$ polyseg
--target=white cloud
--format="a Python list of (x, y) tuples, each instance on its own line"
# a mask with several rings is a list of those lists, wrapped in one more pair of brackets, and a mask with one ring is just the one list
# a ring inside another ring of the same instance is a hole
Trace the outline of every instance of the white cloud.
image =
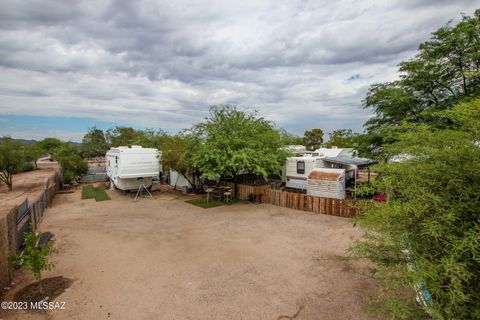
[[(212, 104), (234, 104), (244, 107), (256, 108), (279, 125), (299, 134), (313, 125), (328, 131), (337, 128), (351, 128), (358, 131), (370, 114), (360, 106), (369, 84), (396, 79), (396, 64), (415, 53), (416, 47), (449, 19), (458, 18), (460, 12), (472, 13), (476, 5), (470, 1), (331, 1), (181, 1), (88, 1), (61, 3), (44, 0), (26, 4), (20, 1), (4, 1), (0, 15), (0, 114), (56, 115), (88, 117), (100, 120), (128, 122), (133, 125), (153, 127), (184, 128), (203, 118)], [(347, 81), (353, 75), (359, 75), (355, 81)]]

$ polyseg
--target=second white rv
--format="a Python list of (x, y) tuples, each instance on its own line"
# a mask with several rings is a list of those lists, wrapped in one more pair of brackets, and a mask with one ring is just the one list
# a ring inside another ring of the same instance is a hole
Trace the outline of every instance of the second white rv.
[(293, 157), (287, 158), (287, 162), (284, 168), (283, 179), (285, 182), (285, 187), (303, 190), (307, 190), (307, 182), (308, 176), (313, 169), (323, 166), (323, 162), (320, 157), (305, 156), (301, 157)]
[(355, 157), (355, 150), (351, 148), (339, 148), (333, 147), (331, 148), (320, 148), (314, 151), (310, 154), (306, 154), (300, 157), (290, 157), (286, 159), (286, 163), (283, 169), (283, 174), (282, 178), (286, 188), (298, 189), (303, 191), (307, 189), (307, 180), (310, 173), (317, 168), (322, 168), (345, 169), (345, 179), (350, 180), (355, 179), (358, 174), (358, 168), (366, 166), (377, 162), (373, 160)]

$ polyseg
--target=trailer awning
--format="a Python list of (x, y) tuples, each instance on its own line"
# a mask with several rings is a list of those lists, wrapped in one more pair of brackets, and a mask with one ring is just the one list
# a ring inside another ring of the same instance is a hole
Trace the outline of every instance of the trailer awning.
[(347, 165), (366, 166), (371, 165), (377, 163), (377, 161), (375, 160), (365, 158), (337, 157), (326, 157), (322, 159), (322, 160), (326, 162), (340, 164)]

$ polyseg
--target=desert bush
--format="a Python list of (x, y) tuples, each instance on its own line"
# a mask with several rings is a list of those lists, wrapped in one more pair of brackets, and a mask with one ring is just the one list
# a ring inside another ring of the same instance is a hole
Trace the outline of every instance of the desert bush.
[(45, 247), (41, 248), (37, 247), (42, 236), (42, 233), (29, 232), (25, 234), (24, 240), (25, 246), (24, 255), (10, 254), (9, 256), (9, 260), (12, 265), (17, 266), (24, 266), (30, 270), (37, 281), (39, 281), (40, 289), (41, 293), (43, 290), (42, 283), (42, 279), (41, 275), (43, 270), (44, 271), (50, 270), (54, 267), (54, 263), (49, 261), (47, 257), (53, 249), (52, 245), (49, 242)]

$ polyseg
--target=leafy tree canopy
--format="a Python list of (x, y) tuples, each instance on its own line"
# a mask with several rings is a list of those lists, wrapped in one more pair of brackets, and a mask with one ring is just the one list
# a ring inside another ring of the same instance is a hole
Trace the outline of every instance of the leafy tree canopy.
[(16, 266), (24, 266), (30, 270), (37, 281), (39, 281), (40, 287), (40, 291), (43, 292), (42, 279), (42, 272), (50, 270), (54, 267), (54, 263), (48, 260), (47, 256), (52, 252), (53, 248), (51, 243), (48, 243), (45, 247), (41, 248), (38, 247), (38, 244), (42, 236), (42, 233), (29, 232), (25, 234), (24, 240), (25, 248), (23, 255), (10, 254), (9, 259), (10, 263)]
[(332, 131), (334, 132), (329, 133), (329, 140), (325, 143), (324, 144), (325, 147), (329, 147), (336, 146), (340, 148), (350, 148), (355, 146), (355, 142), (354, 139), (356, 135), (355, 135), (351, 129), (341, 129), (337, 130)]
[(164, 131), (160, 129), (157, 130), (153, 129), (147, 129), (143, 130), (137, 130), (135, 136), (132, 141), (132, 144), (141, 146), (147, 148), (156, 148), (162, 150), (164, 145), (169, 139), (169, 135)]
[(302, 145), (304, 144), (304, 140), (303, 137), (298, 136), (291, 133), (283, 129), (280, 129), (279, 131), (281, 136), (283, 145), (287, 146), (288, 145)]
[(21, 170), (26, 160), (23, 146), (20, 142), (14, 141), (9, 137), (0, 138), (0, 181), (6, 184), (10, 192), (13, 187), (12, 178), (13, 174)]
[(199, 141), (194, 135), (185, 132), (171, 136), (167, 136), (162, 145), (162, 164), (164, 168), (175, 170), (185, 178), (195, 190), (195, 177), (199, 177), (199, 172), (193, 162), (193, 155), (197, 150)]
[(361, 149), (368, 150), (367, 154), (380, 149), (382, 145), (389, 142), (382, 139), (381, 129), (390, 126), (399, 126), (404, 120), (413, 123), (430, 123), (432, 119), (431, 115), (438, 111), (448, 109), (457, 103), (480, 96), (480, 10), (477, 10), (474, 16), (463, 16), (462, 20), (456, 25), (449, 23), (432, 34), (431, 38), (419, 46), (419, 51), (413, 59), (399, 63), (400, 79), (396, 81), (372, 85), (363, 101), (364, 107), (373, 110), (374, 116), (364, 124), (368, 134), (361, 138), (362, 145)]
[(371, 130), (384, 125), (398, 125), (404, 120), (415, 122), (417, 115), (422, 112), (433, 112), (449, 108), (454, 104), (468, 97), (474, 97), (480, 94), (480, 12), (478, 9), (474, 17), (464, 16), (460, 22), (454, 26), (449, 23), (432, 34), (431, 38), (420, 45), (418, 54), (411, 60), (400, 63), (401, 80), (382, 84), (376, 84), (371, 87), (364, 102), (365, 108), (372, 108), (375, 113), (375, 117), (367, 122), (366, 127)]
[(323, 137), (324, 133), (323, 130), (316, 128), (318, 129), (313, 129), (306, 131), (305, 130), (303, 141), (308, 150), (315, 150), (321, 147), (321, 146), (323, 142)]
[(274, 128), (272, 124), (256, 112), (242, 111), (233, 106), (223, 105), (210, 108), (210, 114), (203, 122), (196, 125), (192, 130), (193, 135), (198, 142), (198, 147), (192, 156), (193, 164), (204, 177), (213, 180), (223, 177), (235, 177), (241, 170), (247, 170), (253, 173), (267, 177), (271, 174), (279, 174), (288, 153), (283, 147), (281, 134)]
[(107, 130), (105, 134), (107, 141), (111, 147), (130, 146), (135, 144), (135, 140), (139, 138), (143, 133), (141, 130), (136, 130), (130, 127), (122, 127), (118, 126)]
[(52, 154), (54, 150), (64, 145), (66, 143), (59, 140), (60, 139), (52, 138), (46, 138), (38, 142), (38, 147), (42, 150), (47, 153)]
[(89, 130), (82, 139), (81, 150), (83, 157), (91, 157), (104, 156), (106, 152), (109, 148), (104, 132), (100, 129), (95, 126), (89, 129)]
[[(376, 275), (383, 285), (384, 294), (377, 298), (378, 304), (389, 317), (416, 319), (428, 318), (443, 319), (480, 319), (480, 261), (478, 255), (480, 251), (480, 152), (480, 98), (471, 102), (459, 104), (452, 109), (435, 113), (436, 117), (443, 119), (451, 124), (449, 128), (441, 128), (427, 124), (402, 123), (393, 133), (398, 141), (384, 148), (388, 155), (409, 154), (412, 159), (397, 163), (386, 163), (376, 168), (381, 178), (375, 182), (378, 191), (387, 194), (389, 201), (384, 204), (366, 206), (362, 216), (358, 217), (358, 222), (366, 233), (364, 238), (354, 248), (355, 253), (376, 263)], [(423, 308), (418, 306), (413, 295), (400, 295), (398, 289), (410, 291), (413, 285), (424, 285), (431, 294), (432, 302)]]

